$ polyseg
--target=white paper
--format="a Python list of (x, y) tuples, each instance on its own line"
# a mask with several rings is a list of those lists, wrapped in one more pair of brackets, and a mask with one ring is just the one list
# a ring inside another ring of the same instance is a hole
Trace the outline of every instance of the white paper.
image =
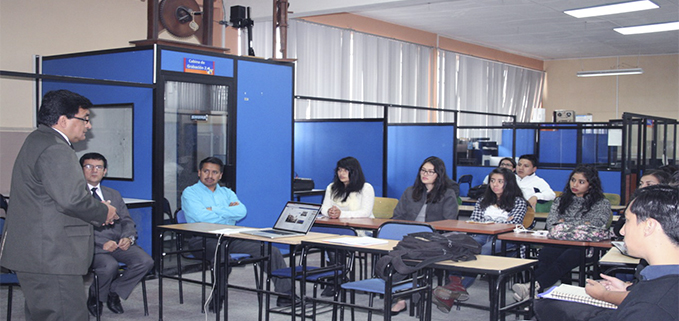
[(213, 230), (212, 233), (226, 235), (237, 233), (254, 230), (253, 228), (224, 228), (226, 229)]
[(333, 243), (361, 246), (366, 246), (384, 244), (388, 243), (387, 240), (370, 237), (347, 237), (343, 238), (339, 238), (327, 239), (323, 241)]

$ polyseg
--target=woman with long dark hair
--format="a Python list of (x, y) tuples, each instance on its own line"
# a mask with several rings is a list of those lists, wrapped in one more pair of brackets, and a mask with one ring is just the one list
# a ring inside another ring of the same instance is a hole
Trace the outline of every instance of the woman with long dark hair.
[[(477, 222), (489, 222), (509, 224), (522, 224), (527, 208), (527, 202), (524, 198), (521, 190), (516, 181), (516, 175), (510, 169), (497, 167), (489, 175), (489, 183), (483, 195), (477, 202), (469, 220)], [(449, 312), (453, 305), (455, 300), (464, 301), (469, 297), (467, 290), (475, 281), (477, 275), (466, 275), (463, 279), (458, 275), (451, 275), (449, 279), (449, 283), (444, 286), (440, 286), (434, 289), (434, 302), (441, 311)], [(470, 235), (482, 246), (481, 255), (492, 255), (492, 236), (483, 234)], [(496, 241), (496, 253), (501, 250), (501, 241)]]
[(457, 219), (458, 212), (457, 195), (452, 180), (447, 176), (445, 164), (439, 157), (431, 156), (424, 160), (419, 169), (414, 184), (406, 189), (402, 195), (394, 211), (393, 219), (407, 220), (425, 222), (449, 219)]
[(375, 195), (372, 185), (366, 182), (360, 163), (355, 157), (345, 157), (338, 161), (335, 170), (333, 182), (327, 186), (321, 210), (321, 213), (331, 218), (343, 218), (374, 217), (372, 213)]
[[(587, 225), (604, 230), (612, 215), (610, 202), (604, 196), (598, 172), (593, 165), (579, 165), (572, 172), (561, 196), (553, 202), (546, 224), (546, 229), (551, 230), (554, 226), (564, 223), (574, 226)], [(576, 248), (547, 245), (542, 248), (538, 256), (538, 264), (535, 271), (536, 279), (536, 289), (544, 291), (553, 285), (563, 276), (579, 265), (581, 257), (581, 250)], [(530, 295), (529, 284), (518, 284), (513, 284), (514, 298), (518, 301), (524, 300)]]
[[(424, 160), (419, 169), (414, 184), (406, 189), (402, 195), (394, 211), (393, 219), (406, 220), (424, 222), (435, 221), (449, 219), (457, 219), (458, 213), (458, 207), (457, 198), (459, 190), (455, 191), (455, 185), (451, 179), (447, 176), (445, 164), (439, 157), (431, 156)], [(392, 306), (391, 314), (396, 315), (407, 309), (405, 300), (400, 299)]]

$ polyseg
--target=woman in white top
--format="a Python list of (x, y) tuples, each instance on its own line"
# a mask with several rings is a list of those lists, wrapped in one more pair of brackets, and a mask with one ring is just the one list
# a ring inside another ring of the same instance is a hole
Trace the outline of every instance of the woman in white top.
[(321, 214), (333, 219), (342, 218), (373, 218), (372, 210), (373, 208), (375, 195), (373, 187), (366, 181), (359, 161), (353, 157), (346, 157), (339, 160), (336, 167), (333, 182), (327, 186), (322, 206)]

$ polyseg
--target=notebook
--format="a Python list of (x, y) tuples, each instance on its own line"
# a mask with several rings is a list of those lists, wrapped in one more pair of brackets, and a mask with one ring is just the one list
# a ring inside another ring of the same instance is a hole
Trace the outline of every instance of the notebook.
[(587, 294), (584, 287), (580, 287), (566, 284), (561, 284), (561, 285), (553, 287), (543, 293), (537, 295), (542, 298), (555, 299), (565, 301), (577, 302), (616, 310), (617, 306), (608, 302), (596, 299)]
[(241, 233), (271, 238), (276, 238), (296, 236), (306, 235), (311, 228), (321, 208), (321, 204), (314, 204), (288, 201), (278, 218), (273, 228), (269, 229), (246, 231), (241, 232)]

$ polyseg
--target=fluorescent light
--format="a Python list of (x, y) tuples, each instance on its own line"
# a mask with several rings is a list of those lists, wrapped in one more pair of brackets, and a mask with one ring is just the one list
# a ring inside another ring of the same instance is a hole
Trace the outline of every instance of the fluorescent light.
[(679, 22), (669, 22), (667, 23), (663, 23), (647, 25), (634, 26), (626, 27), (614, 28), (614, 32), (615, 31), (624, 35), (628, 35), (649, 33), (669, 31), (679, 30)]
[(659, 8), (659, 6), (648, 0), (643, 0), (639, 1), (636, 1), (607, 5), (585, 8), (569, 10), (563, 12), (577, 18), (585, 18), (589, 17), (600, 16), (623, 13), (639, 11)]
[(643, 68), (632, 68), (630, 69), (619, 69), (603, 70), (587, 71), (583, 71), (577, 72), (577, 77), (590, 77), (605, 76), (609, 76), (628, 75), (643, 74)]

